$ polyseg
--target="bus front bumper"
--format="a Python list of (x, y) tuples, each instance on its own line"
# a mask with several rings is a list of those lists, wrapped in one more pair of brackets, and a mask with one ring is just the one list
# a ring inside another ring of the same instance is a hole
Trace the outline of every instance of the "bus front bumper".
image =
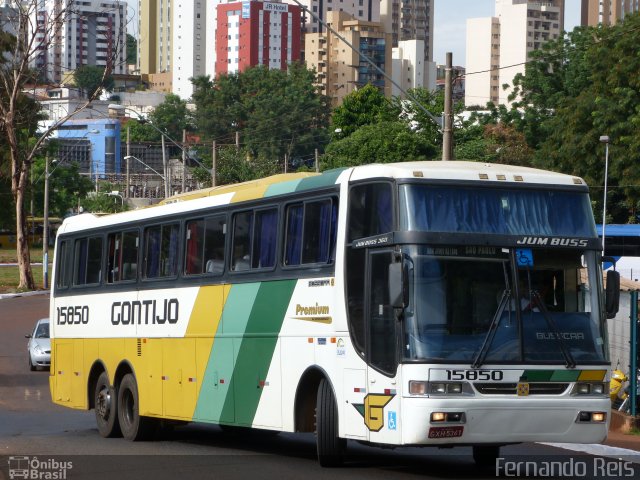
[[(591, 398), (582, 399), (570, 398), (538, 398), (532, 399), (516, 398), (491, 400), (487, 399), (425, 399), (405, 398), (403, 404), (403, 418), (410, 418), (411, 422), (404, 422), (402, 430), (402, 443), (406, 445), (501, 444), (528, 442), (599, 443), (606, 439), (608, 430), (610, 413), (610, 403), (608, 398)], [(593, 413), (604, 413), (604, 421), (593, 421), (600, 416)], [(432, 421), (445, 413), (445, 421)]]

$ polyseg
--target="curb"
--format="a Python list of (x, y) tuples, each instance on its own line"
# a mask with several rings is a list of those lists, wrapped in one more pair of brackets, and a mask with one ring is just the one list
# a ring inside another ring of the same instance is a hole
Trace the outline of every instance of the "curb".
[(48, 294), (51, 292), (48, 290), (39, 290), (37, 291), (33, 291), (11, 294), (0, 294), (0, 300), (5, 299), (15, 298), (18, 297), (33, 296), (38, 295)]

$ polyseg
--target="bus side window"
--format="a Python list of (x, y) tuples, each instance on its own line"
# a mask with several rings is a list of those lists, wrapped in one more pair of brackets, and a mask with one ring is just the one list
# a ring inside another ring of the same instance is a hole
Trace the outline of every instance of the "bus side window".
[(60, 289), (69, 287), (69, 281), (67, 273), (67, 260), (68, 241), (61, 241), (58, 247), (56, 262), (56, 287)]
[(145, 231), (145, 278), (155, 278), (176, 276), (177, 270), (177, 259), (179, 235), (179, 224), (165, 224), (147, 228)]
[(337, 212), (337, 203), (328, 199), (319, 201), (311, 201), (304, 204), (296, 204), (288, 206), (284, 253), (284, 264), (288, 266), (306, 264), (329, 263), (334, 260), (335, 250)]
[(224, 215), (190, 221), (186, 223), (185, 267), (184, 271), (185, 275), (196, 275), (205, 273), (216, 275), (221, 275), (224, 271), (224, 255), (226, 224), (226, 218)]
[(350, 191), (349, 211), (348, 222), (348, 241), (350, 242), (357, 239), (376, 235), (392, 231), (393, 227), (393, 219), (392, 196), (391, 184), (385, 183), (375, 183), (371, 184), (354, 186)]
[(278, 220), (278, 212), (277, 208), (271, 208), (257, 211), (255, 215), (255, 221), (252, 260), (251, 268), (269, 268), (275, 265)]
[(90, 237), (76, 240), (74, 252), (74, 285), (81, 285), (96, 284), (100, 283), (102, 254), (102, 237)]
[(234, 227), (233, 234), (232, 256), (231, 271), (245, 271), (250, 269), (251, 265), (251, 242), (253, 222), (253, 211), (248, 212), (243, 212), (235, 214), (233, 223)]

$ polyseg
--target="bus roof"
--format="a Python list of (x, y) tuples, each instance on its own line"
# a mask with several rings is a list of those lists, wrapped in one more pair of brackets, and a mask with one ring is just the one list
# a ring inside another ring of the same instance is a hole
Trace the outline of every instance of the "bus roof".
[(586, 188), (586, 183), (578, 177), (525, 167), (463, 161), (421, 161), (384, 164), (372, 164), (326, 171), (320, 174), (308, 172), (276, 175), (247, 182), (203, 189), (170, 197), (155, 206), (101, 217), (91, 214), (84, 214), (71, 217), (65, 220), (58, 233), (63, 233), (111, 225), (129, 221), (133, 222), (150, 218), (160, 214), (167, 215), (284, 194), (329, 187), (346, 181), (373, 178), (419, 179), (472, 181), (477, 183), (492, 182), (502, 182), (516, 184), (562, 185)]

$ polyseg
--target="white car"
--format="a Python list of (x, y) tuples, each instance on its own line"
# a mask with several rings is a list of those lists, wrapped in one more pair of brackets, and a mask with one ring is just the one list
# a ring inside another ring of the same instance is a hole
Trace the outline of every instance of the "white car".
[(25, 335), (25, 338), (30, 338), (27, 346), (29, 359), (29, 366), (31, 371), (33, 371), (40, 367), (49, 368), (51, 359), (51, 351), (49, 327), (49, 318), (44, 318), (37, 321), (34, 330), (32, 334)]

